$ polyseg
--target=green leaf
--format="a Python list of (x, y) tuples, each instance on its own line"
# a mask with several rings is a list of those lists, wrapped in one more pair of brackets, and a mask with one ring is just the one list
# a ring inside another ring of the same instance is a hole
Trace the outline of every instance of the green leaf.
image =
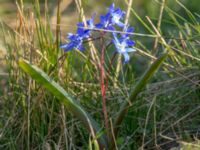
[[(19, 65), (21, 69), (22, 69), (28, 74), (35, 80), (39, 83), (54, 95), (59, 101), (63, 103), (68, 110), (70, 112), (74, 115), (80, 120), (82, 121), (85, 126), (89, 131), (94, 138), (96, 138), (96, 136), (100, 130), (100, 128), (96, 121), (88, 114), (76, 100), (63, 89), (60, 85), (50, 78), (47, 74), (37, 67), (31, 64), (27, 61), (23, 59), (20, 59), (19, 61)], [(100, 136), (102, 137), (99, 137), (98, 141), (101, 147), (107, 147), (107, 144), (105, 136)]]
[[(114, 138), (117, 138), (118, 130), (119, 132), (119, 127), (121, 124), (124, 118), (127, 113), (130, 106), (129, 103), (130, 102), (133, 103), (133, 102), (137, 97), (137, 96), (146, 85), (148, 82), (159, 68), (160, 66), (168, 55), (168, 53), (165, 54), (159, 58), (152, 64), (151, 65), (141, 78), (136, 85), (134, 89), (131, 93), (129, 98), (129, 102), (128, 101), (125, 101), (123, 105), (122, 105), (120, 110), (116, 118), (114, 126), (114, 134), (116, 137)], [(112, 147), (114, 143), (113, 142), (115, 141), (112, 141), (111, 146), (112, 144), (111, 148)]]

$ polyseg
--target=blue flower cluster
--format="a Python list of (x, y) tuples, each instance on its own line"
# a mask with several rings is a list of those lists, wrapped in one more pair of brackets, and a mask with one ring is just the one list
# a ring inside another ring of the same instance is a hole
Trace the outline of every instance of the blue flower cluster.
[[(105, 30), (102, 32), (111, 31), (112, 33), (113, 38), (112, 42), (116, 48), (116, 52), (123, 55), (124, 57), (124, 63), (127, 63), (130, 59), (129, 55), (128, 54), (129, 52), (133, 52), (136, 50), (132, 48), (131, 47), (135, 45), (134, 41), (130, 39), (129, 34), (133, 32), (134, 28), (124, 24), (123, 21), (125, 14), (126, 13), (119, 8), (115, 8), (114, 2), (109, 8), (107, 14), (103, 15), (100, 16), (100, 23), (96, 24), (94, 24), (94, 14), (91, 19), (87, 20), (85, 24), (82, 22), (77, 24), (77, 29), (76, 34), (69, 33), (67, 37), (68, 38), (70, 42), (66, 44), (61, 45), (61, 48), (63, 48), (65, 52), (69, 51), (73, 49), (77, 49), (81, 51), (85, 50), (84, 45), (83, 47), (83, 42), (88, 39), (92, 37), (91, 36), (92, 31), (97, 30), (95, 31), (101, 30), (99, 31)], [(120, 33), (116, 31), (115, 27), (121, 28), (123, 32), (120, 32)]]

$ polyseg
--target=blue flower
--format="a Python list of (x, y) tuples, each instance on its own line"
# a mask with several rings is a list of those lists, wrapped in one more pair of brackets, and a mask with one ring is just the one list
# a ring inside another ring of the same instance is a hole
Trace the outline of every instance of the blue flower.
[(115, 33), (113, 33), (113, 38), (114, 36), (113, 42), (115, 46), (116, 50), (118, 53), (123, 55), (124, 57), (124, 63), (128, 63), (130, 59), (129, 55), (127, 54), (130, 52), (135, 52), (136, 50), (132, 48), (129, 48), (135, 45), (135, 42), (129, 39), (129, 37), (125, 37), (124, 39), (124, 37), (118, 38), (117, 34)]
[(82, 42), (83, 44), (83, 40), (84, 38), (77, 34), (74, 35), (74, 34), (69, 33), (68, 35), (68, 39), (71, 41), (69, 43), (61, 45), (60, 48), (64, 49), (65, 52), (69, 51), (75, 48), (76, 48), (81, 51), (85, 50), (85, 47), (84, 49)]
[(128, 25), (124, 27), (123, 32), (124, 32), (126, 33), (122, 33), (121, 36), (124, 38), (128, 37), (130, 34), (128, 33), (131, 33), (135, 30), (134, 29), (133, 27), (129, 27), (129, 25)]
[(124, 23), (121, 22), (121, 18), (122, 20), (125, 14), (126, 13), (119, 8), (115, 8), (114, 2), (109, 8), (108, 11), (108, 13), (104, 15), (100, 16), (100, 23), (97, 24), (96, 27), (99, 28), (111, 30), (114, 30), (114, 27), (112, 26), (116, 25), (122, 28), (124, 27)]
[(90, 30), (94, 29), (95, 27), (94, 23), (94, 19), (96, 15), (95, 14), (91, 17), (92, 18), (86, 21), (87, 25), (87, 26), (89, 29)]
[(107, 15), (101, 15), (100, 18), (100, 23), (96, 24), (96, 28), (102, 29), (113, 30), (114, 30), (114, 29), (113, 25), (111, 21), (111, 17), (109, 13), (105, 14)]
[[(93, 15), (90, 19), (86, 21), (86, 25), (82, 22), (78, 23), (77, 26), (77, 30), (75, 34), (69, 33), (67, 38), (69, 39), (69, 43), (61, 45), (60, 47), (64, 49), (65, 52), (69, 51), (76, 48), (77, 49), (81, 51), (85, 49), (83, 45), (84, 40), (86, 40), (91, 37), (91, 32), (92, 34), (93, 29), (97, 28), (109, 30), (113, 30), (113, 39), (112, 41), (115, 46), (116, 50), (118, 53), (123, 55), (124, 57), (124, 63), (127, 63), (130, 59), (129, 55), (128, 54), (129, 52), (133, 52), (136, 50), (132, 48), (131, 47), (135, 45), (134, 41), (130, 39), (129, 35), (134, 31), (134, 27), (129, 27), (129, 25), (125, 26), (125, 25), (121, 20), (124, 18), (125, 12), (123, 11), (119, 8), (115, 8), (114, 2), (108, 9), (108, 10), (107, 14), (103, 15), (100, 16), (100, 23), (94, 25), (94, 19), (95, 15)], [(117, 26), (123, 29), (123, 33), (116, 33), (115, 30), (115, 26)]]
[(95, 14), (91, 17), (92, 18), (86, 21), (86, 27), (85, 24), (82, 22), (78, 23), (77, 26), (78, 26), (77, 30), (77, 34), (85, 38), (89, 38), (90, 34), (91, 36), (91, 31), (95, 28), (94, 21)]
[(77, 29), (76, 34), (69, 33), (68, 35), (68, 39), (71, 41), (69, 43), (61, 45), (60, 48), (63, 48), (65, 52), (69, 51), (75, 48), (76, 48), (81, 51), (85, 50), (84, 46), (83, 45), (83, 40), (89, 38), (91, 35), (91, 30), (95, 28), (94, 21), (94, 14), (93, 17), (90, 19), (86, 21), (88, 29), (84, 29), (86, 28), (83, 22), (78, 23), (77, 25)]
[(76, 34), (83, 38), (89, 38), (90, 34), (90, 30), (86, 29), (85, 28), (84, 23), (82, 22), (80, 23), (78, 23), (77, 26), (78, 27), (77, 30)]
[(116, 8), (115, 10), (114, 2), (110, 7), (109, 10), (108, 14), (109, 13), (111, 17), (111, 24), (116, 25), (114, 24), (118, 25), (118, 26), (123, 28), (124, 26), (124, 22), (123, 24), (120, 20), (124, 17), (125, 14), (126, 13), (119, 8)]

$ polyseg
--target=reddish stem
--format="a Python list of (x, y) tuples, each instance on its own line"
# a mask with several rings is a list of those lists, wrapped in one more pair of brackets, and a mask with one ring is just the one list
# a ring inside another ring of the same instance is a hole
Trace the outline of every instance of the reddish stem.
[[(106, 80), (105, 71), (104, 67), (105, 59), (105, 47), (102, 43), (103, 48), (102, 46), (101, 57), (100, 72), (101, 87), (102, 101), (102, 108), (104, 117), (104, 121), (106, 130), (107, 132), (109, 128), (108, 113), (107, 115), (106, 99), (106, 91), (108, 83)], [(106, 81), (106, 84), (105, 82)]]

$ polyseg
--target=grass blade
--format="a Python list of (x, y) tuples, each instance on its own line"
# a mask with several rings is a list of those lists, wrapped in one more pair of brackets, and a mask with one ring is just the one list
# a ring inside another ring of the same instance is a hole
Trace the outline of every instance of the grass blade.
[[(42, 70), (35, 66), (31, 64), (27, 61), (23, 59), (20, 59), (19, 61), (19, 65), (21, 69), (31, 76), (31, 77), (39, 83), (54, 95), (59, 101), (63, 103), (68, 110), (70, 112), (74, 115), (80, 120), (82, 121), (84, 125), (89, 131), (92, 135), (94, 139), (95, 138), (97, 137), (96, 135), (100, 130), (99, 126), (95, 120), (89, 115), (75, 99), (71, 96), (57, 83), (48, 77), (48, 75), (42, 71)], [(100, 136), (98, 140), (101, 147), (107, 147), (107, 144), (104, 136)]]

